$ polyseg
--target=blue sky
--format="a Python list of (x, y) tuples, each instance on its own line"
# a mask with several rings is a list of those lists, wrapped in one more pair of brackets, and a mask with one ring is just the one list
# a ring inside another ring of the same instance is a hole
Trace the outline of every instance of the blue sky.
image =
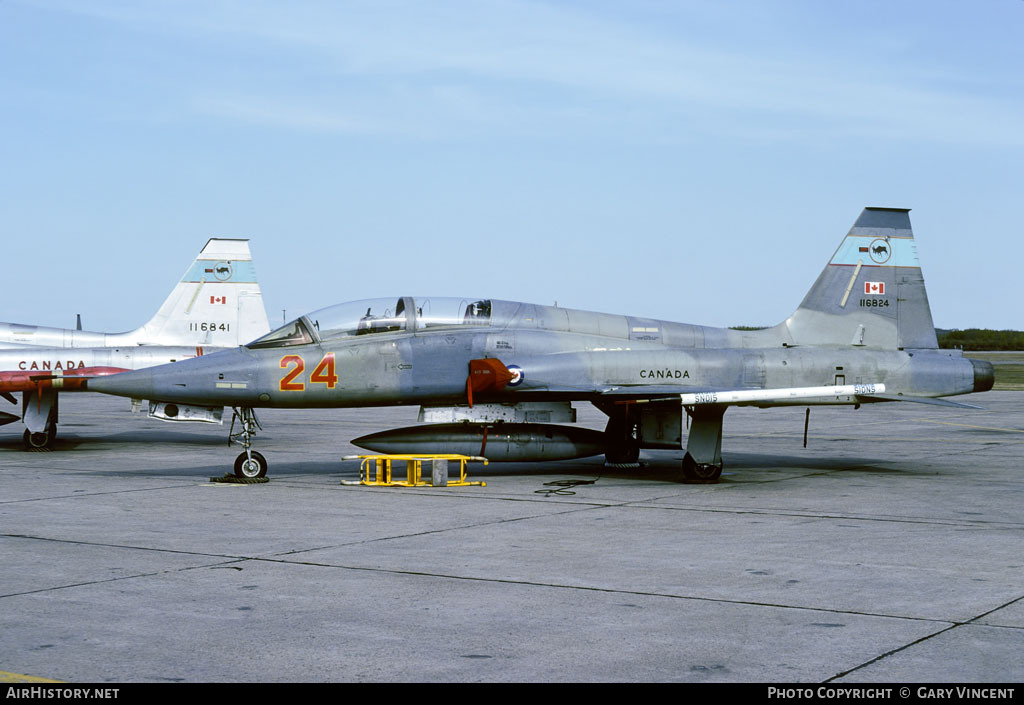
[(249, 237), (271, 322), (340, 301), (389, 295), (486, 296), (714, 325), (775, 324), (793, 311), (864, 205), (910, 208), (936, 326), (1023, 328), (1024, 2), (1020, 0), (861, 2), (542, 2), (498, 1), (349, 2), (0, 0), (0, 237), (6, 262), (0, 320), (70, 327), (81, 312), (87, 329), (121, 331), (148, 320), (208, 237)]

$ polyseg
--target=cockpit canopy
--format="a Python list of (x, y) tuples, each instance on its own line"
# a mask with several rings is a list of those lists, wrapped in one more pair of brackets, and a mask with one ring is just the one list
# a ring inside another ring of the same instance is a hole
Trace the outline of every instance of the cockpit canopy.
[(403, 297), (384, 299), (370, 299), (344, 303), (318, 310), (301, 317), (248, 344), (249, 348), (287, 347), (341, 338), (389, 333), (419, 331), (457, 326), (488, 326), (491, 321), (491, 301), (440, 297)]

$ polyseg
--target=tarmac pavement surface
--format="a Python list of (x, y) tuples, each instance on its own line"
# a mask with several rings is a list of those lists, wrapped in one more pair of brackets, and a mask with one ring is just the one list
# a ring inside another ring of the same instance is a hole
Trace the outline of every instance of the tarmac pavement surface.
[[(484, 487), (390, 488), (341, 485), (358, 479), (358, 462), (338, 460), (359, 451), (347, 441), (369, 432), (416, 423), (416, 408), (258, 411), (264, 430), (254, 444), (270, 461), (269, 483), (252, 485), (214, 484), (208, 480), (228, 473), (239, 449), (226, 447), (226, 425), (169, 424), (129, 412), (127, 399), (63, 393), (56, 451), (22, 451), (20, 423), (0, 428), (0, 680), (26, 676), (70, 682), (641, 681), (812, 683), (1024, 682), (1024, 392), (991, 392), (960, 398), (986, 410), (967, 411), (907, 403), (812, 409), (807, 449), (802, 447), (804, 409), (730, 409), (725, 417), (723, 481), (716, 485), (679, 484), (681, 452), (643, 451), (641, 469), (607, 469), (601, 457), (573, 461), (469, 465), (469, 479), (486, 481)], [(604, 416), (588, 405), (579, 406), (581, 424), (603, 429)]]

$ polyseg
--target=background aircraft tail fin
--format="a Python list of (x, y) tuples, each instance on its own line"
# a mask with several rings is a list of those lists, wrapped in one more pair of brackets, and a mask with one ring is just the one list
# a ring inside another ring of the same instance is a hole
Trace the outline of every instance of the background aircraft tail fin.
[(849, 345), (877, 348), (938, 348), (936, 335), (909, 217), (909, 209), (877, 208), (869, 207), (864, 209), (796, 311), (782, 324), (794, 344)]
[(136, 344), (232, 347), (249, 342), (269, 331), (269, 324), (247, 241), (243, 239), (210, 239), (151, 320), (135, 331), (124, 335), (133, 339)]

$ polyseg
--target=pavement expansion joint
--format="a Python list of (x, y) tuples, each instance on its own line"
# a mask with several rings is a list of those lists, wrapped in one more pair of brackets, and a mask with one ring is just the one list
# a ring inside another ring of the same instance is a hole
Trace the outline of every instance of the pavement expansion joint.
[[(253, 560), (279, 560), (283, 562), (293, 562), (284, 560), (282, 556), (291, 556), (328, 549), (340, 548), (365, 545), (375, 543), (414, 538), (457, 531), (462, 531), (476, 529), (483, 527), (547, 518), (578, 512), (620, 505), (602, 505), (579, 504), (574, 503), (569, 505), (571, 508), (551, 514), (541, 514), (503, 519), (422, 531), (413, 533), (389, 535), (330, 545), (296, 549), (277, 554), (271, 557), (254, 557)], [(329, 566), (330, 564), (312, 562), (311, 565)]]
[(291, 564), (330, 569), (401, 575), (410, 575), (460, 581), (501, 584), (554, 589), (659, 598), (675, 600), (771, 608), (829, 614), (879, 618), (943, 624), (948, 625), (932, 636), (956, 627), (969, 625), (972, 620), (985, 616), (980, 615), (969, 620), (953, 620), (943, 618), (839, 608), (834, 608), (744, 599), (735, 599), (688, 594), (678, 594), (610, 587), (512, 579), (371, 566), (364, 566), (270, 557), (254, 557), (248, 560), (272, 563)]
[(888, 657), (920, 644), (962, 625), (958, 624), (953, 624), (930, 634), (922, 637), (896, 648), (892, 649), (869, 660), (859, 665), (837, 674), (823, 681), (825, 683), (832, 682), (880, 661)]
[(956, 621), (947, 627), (936, 632), (922, 637), (900, 647), (893, 649), (857, 666), (835, 675), (823, 682), (831, 682), (888, 657), (929, 640), (935, 637), (960, 627), (969, 626), (983, 626), (995, 628), (1019, 630), (1021, 627), (996, 625), (979, 625), (977, 621), (989, 615), (1006, 608), (1024, 599), (1023, 595), (991, 609), (968, 620)]

